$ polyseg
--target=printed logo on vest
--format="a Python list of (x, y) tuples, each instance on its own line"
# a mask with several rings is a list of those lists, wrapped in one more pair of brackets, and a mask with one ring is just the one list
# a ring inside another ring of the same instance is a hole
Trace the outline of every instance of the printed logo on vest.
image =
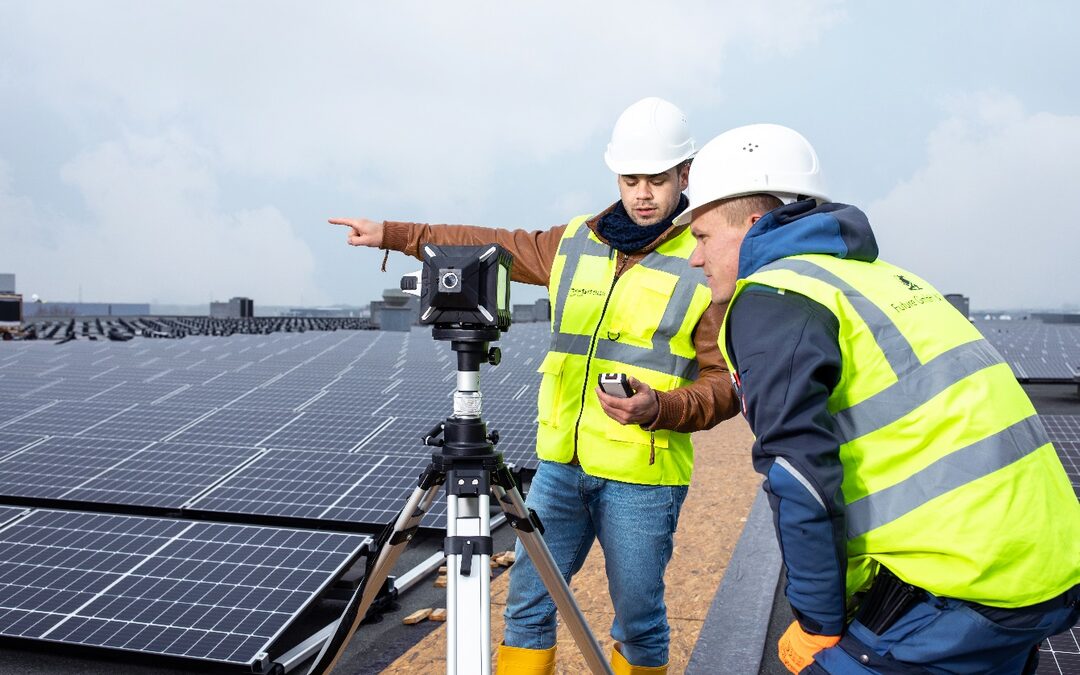
[(584, 288), (580, 288), (570, 287), (568, 294), (569, 297), (596, 296), (601, 297), (605, 295), (604, 291), (598, 289)]
[(895, 275), (901, 283), (911, 291), (917, 291), (922, 290), (922, 287), (909, 280), (902, 275)]

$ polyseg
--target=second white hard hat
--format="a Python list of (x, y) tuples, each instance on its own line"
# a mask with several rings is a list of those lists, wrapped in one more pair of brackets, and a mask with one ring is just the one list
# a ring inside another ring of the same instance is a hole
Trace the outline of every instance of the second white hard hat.
[(661, 173), (692, 157), (696, 150), (695, 141), (690, 135), (685, 115), (679, 108), (667, 101), (656, 97), (648, 97), (629, 106), (616, 121), (604, 158), (607, 165), (612, 171), (620, 175), (651, 175)]
[(691, 166), (688, 191), (689, 205), (673, 222), (680, 225), (690, 222), (692, 211), (715, 201), (742, 195), (762, 193), (774, 195), (786, 204), (804, 197), (813, 197), (820, 203), (829, 202), (816, 151), (803, 136), (790, 128), (773, 124), (756, 124), (736, 128), (717, 136), (702, 147)]

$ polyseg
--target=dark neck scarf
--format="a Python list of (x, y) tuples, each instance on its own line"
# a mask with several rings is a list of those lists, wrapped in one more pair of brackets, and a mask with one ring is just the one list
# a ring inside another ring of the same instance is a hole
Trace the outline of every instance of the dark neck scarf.
[(630, 217), (621, 201), (607, 214), (601, 218), (598, 228), (599, 234), (610, 243), (612, 247), (623, 253), (631, 253), (639, 251), (652, 243), (671, 227), (674, 217), (683, 211), (688, 206), (688, 200), (685, 195), (681, 195), (677, 207), (662, 221), (654, 225), (646, 226), (641, 226), (634, 222)]

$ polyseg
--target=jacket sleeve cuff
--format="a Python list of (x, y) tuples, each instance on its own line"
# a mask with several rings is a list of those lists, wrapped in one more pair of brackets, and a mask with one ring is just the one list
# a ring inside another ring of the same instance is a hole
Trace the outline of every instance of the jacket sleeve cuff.
[(409, 254), (413, 253), (407, 250), (409, 243), (408, 232), (408, 228), (406, 224), (393, 221), (384, 221), (383, 226), (383, 240), (381, 249), (400, 251)]
[(671, 400), (672, 395), (668, 392), (662, 392), (654, 390), (658, 407), (658, 412), (656, 418), (650, 423), (641, 425), (645, 430), (652, 431), (663, 429), (675, 429), (680, 422), (679, 409)]

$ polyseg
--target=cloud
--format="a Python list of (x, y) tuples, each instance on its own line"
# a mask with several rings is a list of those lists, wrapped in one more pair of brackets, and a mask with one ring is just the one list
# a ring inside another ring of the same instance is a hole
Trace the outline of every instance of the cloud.
[(1063, 304), (1075, 302), (1075, 289), (1080, 287), (1080, 266), (1076, 262), (1077, 227), (1072, 221), (1076, 177), (1080, 175), (1080, 117), (1026, 111), (1020, 101), (1004, 93), (991, 92), (959, 96), (948, 103), (949, 116), (927, 138), (927, 164), (867, 208), (885, 259), (913, 270), (945, 291), (969, 294), (973, 308), (1060, 308)]
[(53, 300), (74, 300), (81, 286), (86, 301), (146, 302), (150, 297), (197, 304), (238, 295), (262, 298), (262, 302), (296, 302), (302, 292), (310, 302), (322, 300), (309, 284), (314, 264), (310, 250), (278, 210), (271, 207), (225, 212), (218, 207), (218, 186), (212, 169), (213, 153), (199, 147), (177, 131), (158, 137), (129, 136), (120, 141), (104, 143), (79, 155), (62, 168), (61, 177), (84, 197), (89, 220), (75, 221), (44, 211), (27, 198), (14, 196), (0, 171), (0, 240), (18, 243), (15, 247), (4, 246), (0, 268), (17, 272), (19, 288)]
[(524, 165), (578, 149), (596, 135), (606, 135), (617, 113), (636, 98), (657, 93), (680, 101), (711, 100), (722, 94), (714, 88), (730, 43), (745, 43), (760, 51), (790, 52), (810, 43), (842, 16), (835, 1), (689, 2), (669, 6), (630, 0), (598, 3), (322, 3), (318, 9), (278, 3), (112, 3), (110, 11), (78, 2), (22, 5), (3, 38), (25, 61), (33, 83), (20, 83), (56, 110), (69, 110), (73, 124), (86, 125), (86, 115), (117, 119), (136, 129), (181, 126), (230, 165), (253, 175), (288, 179), (319, 173), (341, 176), (358, 193), (416, 203), (481, 202), (492, 173), (518, 158)]
[[(314, 6), (264, 1), (205, 4), (176, 1), (8, 3), (0, 3), (0, 111), (18, 120), (27, 144), (0, 139), (0, 151), (17, 177), (0, 196), (23, 225), (18, 252), (0, 251), (0, 260), (34, 260), (33, 272), (20, 265), (20, 277), (70, 299), (82, 281), (86, 298), (206, 302), (210, 295), (249, 293), (260, 302), (362, 301), (385, 281), (346, 272), (340, 234), (324, 226), (326, 216), (341, 214), (447, 222), (486, 217), (531, 227), (571, 216), (550, 217), (542, 210), (574, 204), (573, 212), (599, 209), (586, 184), (570, 184), (565, 167), (597, 162), (615, 118), (625, 106), (648, 94), (668, 97), (689, 111), (751, 94), (725, 91), (718, 83), (733, 49), (770, 58), (804, 49), (845, 17), (840, 0), (694, 1), (668, 5), (632, 0), (582, 4), (561, 0), (543, 3), (324, 2)], [(312, 250), (318, 251), (320, 268), (312, 272)], [(190, 274), (191, 259), (200, 261), (200, 274)], [(336, 289), (328, 299), (316, 286)], [(292, 228), (285, 213), (305, 229)]]

